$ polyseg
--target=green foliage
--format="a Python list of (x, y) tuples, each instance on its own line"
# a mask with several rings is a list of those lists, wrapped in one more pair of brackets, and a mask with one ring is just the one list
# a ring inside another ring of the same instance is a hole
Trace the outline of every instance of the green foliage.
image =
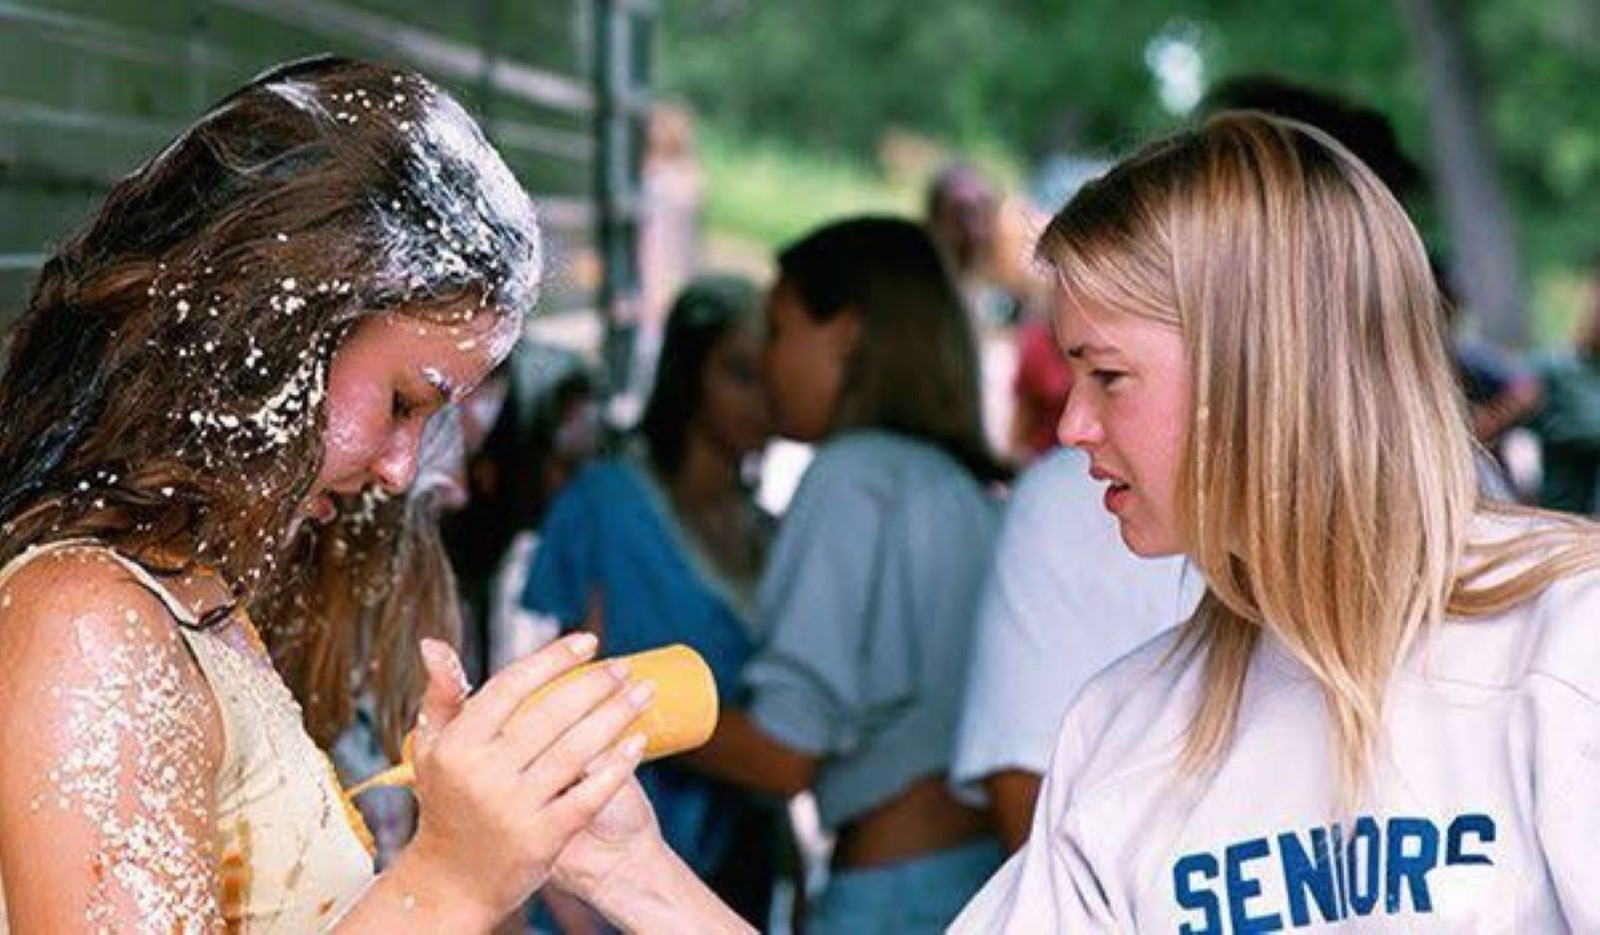
[[(808, 0), (804, 3), (763, 3), (752, 0), (668, 0), (662, 4), (664, 86), (706, 108), (718, 122), (742, 132), (785, 139), (819, 148), (867, 151), (886, 125), (935, 134), (964, 144), (997, 137), (1020, 147), (1043, 140), (1053, 122), (1042, 115), (1059, 108), (1063, 75), (1070, 75), (1070, 94), (1101, 133), (1123, 131), (1122, 108), (1135, 99), (1147, 119), (1157, 112), (1142, 63), (1142, 43), (1164, 22), (1161, 16), (1127, 16), (1113, 0), (1089, 0), (1071, 19), (1041, 15), (1042, 5), (1020, 2), (928, 4), (925, 0)], [(1072, 63), (1096, 52), (1097, 68), (1080, 70)]]
[(1486, 120), (1498, 148), (1509, 189), (1521, 223), (1520, 233), (1529, 255), (1548, 264), (1571, 266), (1600, 250), (1600, 96), (1600, 6), (1588, 0), (1476, 0), (1470, 24), (1485, 94)]
[[(735, 134), (864, 159), (887, 127), (910, 129), (964, 147), (989, 145), (1028, 159), (1060, 147), (1083, 153), (1116, 154), (1177, 120), (1162, 108), (1144, 55), (1151, 39), (1169, 29), (1194, 38), (1204, 55), (1206, 81), (1245, 71), (1274, 72), (1372, 104), (1390, 116), (1405, 147), (1424, 158), (1429, 150), (1426, 89), (1396, 0), (994, 0), (933, 3), (928, 0), (661, 0), (663, 85), (696, 105), (711, 123)], [(1437, 0), (1442, 11), (1462, 18), (1482, 107), (1533, 278), (1571, 267), (1600, 244), (1594, 229), (1600, 210), (1600, 12), (1595, 0)], [(1440, 225), (1423, 211), (1423, 228), (1437, 235)], [(742, 210), (728, 203), (717, 210), (730, 217)]]
[(909, 185), (892, 183), (863, 163), (777, 143), (750, 142), (713, 129), (700, 132), (699, 149), (708, 182), (704, 207), (707, 226), (714, 231), (771, 250), (827, 220), (847, 214), (873, 212), (912, 215), (918, 210), (918, 191)]

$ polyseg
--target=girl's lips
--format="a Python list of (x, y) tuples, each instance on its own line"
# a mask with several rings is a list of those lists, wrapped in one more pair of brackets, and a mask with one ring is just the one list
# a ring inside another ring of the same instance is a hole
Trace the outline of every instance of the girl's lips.
[(332, 498), (327, 493), (320, 493), (311, 500), (307, 507), (307, 514), (315, 521), (322, 524), (330, 523), (337, 517), (337, 508)]
[(1118, 515), (1126, 508), (1131, 497), (1131, 490), (1129, 485), (1121, 483), (1113, 483), (1107, 489), (1104, 495), (1104, 505), (1108, 512)]
[(1122, 481), (1119, 476), (1097, 465), (1092, 464), (1089, 471), (1089, 475), (1093, 480), (1126, 486), (1126, 482)]

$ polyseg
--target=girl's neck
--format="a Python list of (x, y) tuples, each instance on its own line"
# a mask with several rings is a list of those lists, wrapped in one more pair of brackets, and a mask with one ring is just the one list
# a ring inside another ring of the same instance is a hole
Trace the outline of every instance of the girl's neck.
[(682, 460), (674, 476), (669, 479), (667, 485), (673, 499), (680, 507), (690, 509), (725, 501), (731, 496), (743, 497), (745, 493), (740, 475), (741, 457), (725, 447), (717, 444), (700, 432), (691, 430), (687, 438)]

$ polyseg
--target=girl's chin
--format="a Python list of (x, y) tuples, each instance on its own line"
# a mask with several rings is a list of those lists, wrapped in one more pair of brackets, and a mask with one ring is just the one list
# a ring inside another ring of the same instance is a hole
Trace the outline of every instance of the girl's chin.
[(1183, 554), (1185, 550), (1182, 544), (1175, 540), (1169, 541), (1170, 537), (1159, 535), (1151, 535), (1149, 530), (1144, 529), (1125, 517), (1119, 517), (1119, 530), (1121, 538), (1129, 551), (1142, 558), (1153, 559)]

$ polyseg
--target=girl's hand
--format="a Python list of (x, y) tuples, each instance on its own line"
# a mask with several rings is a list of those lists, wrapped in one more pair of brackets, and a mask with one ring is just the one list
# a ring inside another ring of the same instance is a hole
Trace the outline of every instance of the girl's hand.
[(552, 881), (562, 889), (594, 905), (619, 872), (642, 865), (647, 854), (664, 845), (654, 813), (637, 780), (632, 779), (602, 808), (591, 823), (572, 838), (556, 860)]
[(637, 781), (629, 781), (595, 817), (588, 827), (573, 837), (556, 861), (553, 882), (564, 891), (580, 898), (625, 931), (754, 935), (754, 930), (723, 904), (663, 841), (654, 815)]
[[(652, 685), (629, 685), (623, 665), (600, 666), (561, 685), (530, 710), (517, 710), (531, 692), (594, 655), (597, 641), (589, 634), (574, 634), (506, 667), (470, 699), (457, 655), (442, 643), (425, 641), (422, 650), (430, 680), (418, 720), (413, 757), (420, 814), (418, 834), (395, 867), (419, 891), (414, 897), (473, 908), (491, 922), (516, 908), (548, 879), (560, 854), (595, 821), (620, 790), (634, 791), (629, 780), (643, 750), (643, 736), (622, 736), (651, 698)], [(627, 795), (620, 816), (634, 815)]]

